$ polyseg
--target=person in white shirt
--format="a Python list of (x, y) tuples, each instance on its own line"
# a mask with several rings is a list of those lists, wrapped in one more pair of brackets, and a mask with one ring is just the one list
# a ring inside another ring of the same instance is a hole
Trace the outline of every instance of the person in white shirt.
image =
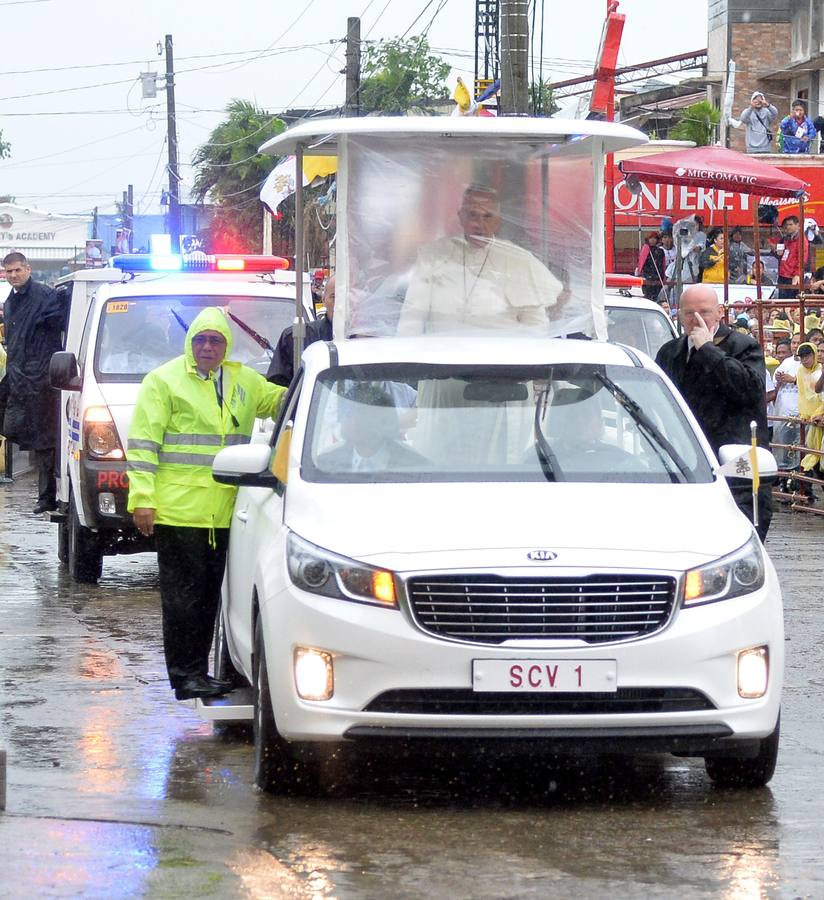
[[(798, 388), (796, 382), (796, 377), (800, 362), (794, 355), (790, 341), (778, 341), (774, 351), (774, 356), (781, 361), (773, 374), (776, 393), (771, 414), (780, 417), (798, 416)], [(800, 436), (800, 427), (797, 423), (783, 422), (774, 422), (773, 439), (775, 444), (797, 444)], [(782, 447), (776, 447), (775, 456), (780, 469), (791, 469), (798, 465), (797, 454)]]
[(442, 238), (420, 249), (406, 293), (398, 326), (398, 335), (475, 332), (482, 330), (528, 330), (537, 335), (548, 332), (549, 320), (548, 311), (557, 301), (563, 289), (562, 282), (528, 251), (496, 236), (502, 222), (499, 199), (495, 191), (487, 187), (472, 185), (465, 190), (458, 216), (463, 231), (462, 235)]

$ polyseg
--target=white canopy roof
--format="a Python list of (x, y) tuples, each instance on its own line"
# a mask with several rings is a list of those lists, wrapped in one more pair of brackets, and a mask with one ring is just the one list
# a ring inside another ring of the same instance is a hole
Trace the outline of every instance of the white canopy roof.
[(294, 154), (298, 143), (304, 144), (304, 153), (310, 155), (335, 155), (337, 136), (344, 135), (406, 138), (428, 135), (434, 140), (441, 138), (453, 140), (457, 138), (473, 141), (495, 138), (528, 143), (563, 140), (575, 137), (594, 137), (602, 139), (605, 153), (613, 152), (647, 143), (648, 139), (642, 132), (625, 125), (593, 120), (569, 120), (521, 117), (453, 117), (449, 116), (391, 117), (322, 118), (305, 121), (288, 129), (261, 146), (259, 152), (275, 156)]

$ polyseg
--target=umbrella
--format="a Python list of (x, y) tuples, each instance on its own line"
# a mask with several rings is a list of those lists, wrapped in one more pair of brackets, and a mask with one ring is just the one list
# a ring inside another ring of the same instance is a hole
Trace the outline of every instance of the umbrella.
[[(716, 146), (705, 146), (650, 155), (621, 161), (618, 167), (627, 180), (634, 175), (633, 180), (721, 189), (731, 192), (800, 199), (809, 185), (801, 180), (752, 156)], [(628, 185), (632, 190), (632, 185), (628, 180)]]

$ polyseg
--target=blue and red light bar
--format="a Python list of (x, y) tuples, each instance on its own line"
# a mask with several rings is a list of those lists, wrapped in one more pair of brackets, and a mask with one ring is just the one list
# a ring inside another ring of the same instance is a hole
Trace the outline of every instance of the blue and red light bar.
[(268, 273), (289, 268), (289, 260), (274, 256), (229, 254), (206, 254), (198, 252), (191, 254), (125, 254), (112, 257), (110, 265), (124, 272), (183, 272)]

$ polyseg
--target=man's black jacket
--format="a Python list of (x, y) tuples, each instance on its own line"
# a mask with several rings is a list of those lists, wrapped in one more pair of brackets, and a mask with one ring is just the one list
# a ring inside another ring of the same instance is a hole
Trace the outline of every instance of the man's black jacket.
[(10, 293), (4, 304), (5, 339), (7, 354), (6, 376), (0, 384), (0, 432), (24, 449), (40, 450), (55, 447), (59, 428), (59, 392), (50, 388), (48, 378), (49, 364), (53, 353), (62, 349), (62, 333), (65, 326), (66, 308), (64, 299), (49, 287), (30, 278), (19, 291)]
[[(266, 377), (271, 382), (286, 387), (290, 385), (294, 376), (293, 357), (293, 326), (288, 326), (282, 333), (279, 339)], [(316, 320), (306, 323), (306, 330), (304, 344), (304, 348), (317, 341), (332, 341), (332, 320), (327, 317), (322, 317)]]
[(687, 360), (687, 335), (666, 342), (657, 353), (656, 361), (680, 391), (716, 453), (721, 445), (732, 443), (749, 443), (751, 439), (750, 421), (756, 421), (758, 444), (769, 447), (765, 397), (765, 363), (762, 349), (753, 338), (732, 329), (721, 323), (712, 342), (704, 345)]

